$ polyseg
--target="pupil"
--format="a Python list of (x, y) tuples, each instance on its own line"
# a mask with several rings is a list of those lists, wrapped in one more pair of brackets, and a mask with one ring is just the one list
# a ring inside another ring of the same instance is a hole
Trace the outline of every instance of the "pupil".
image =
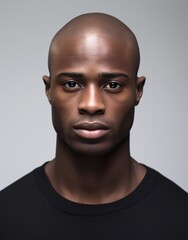
[(76, 85), (76, 83), (72, 81), (73, 82), (70, 82), (68, 83), (69, 87), (75, 87)]
[(117, 87), (117, 83), (113, 82), (111, 82), (110, 85), (111, 88), (116, 88)]

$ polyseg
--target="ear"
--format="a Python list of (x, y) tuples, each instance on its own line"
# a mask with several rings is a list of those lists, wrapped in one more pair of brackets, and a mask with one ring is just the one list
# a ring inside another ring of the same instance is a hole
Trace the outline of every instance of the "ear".
[(42, 77), (42, 78), (45, 85), (45, 92), (48, 99), (51, 104), (51, 102), (50, 90), (51, 84), (50, 77), (49, 77), (45, 75)]
[(135, 105), (138, 105), (143, 94), (143, 90), (145, 83), (146, 79), (143, 75), (142, 77), (137, 77), (136, 84), (136, 100)]

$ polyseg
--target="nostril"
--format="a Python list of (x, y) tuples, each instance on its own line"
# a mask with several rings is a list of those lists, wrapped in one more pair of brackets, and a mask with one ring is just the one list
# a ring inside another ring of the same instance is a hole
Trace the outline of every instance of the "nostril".
[(87, 114), (91, 115), (100, 114), (104, 114), (105, 110), (106, 109), (97, 109), (93, 108), (95, 109), (87, 108), (80, 108), (78, 109), (80, 114)]
[(87, 110), (82, 109), (79, 109), (79, 113), (82, 114), (88, 113), (85, 111)]

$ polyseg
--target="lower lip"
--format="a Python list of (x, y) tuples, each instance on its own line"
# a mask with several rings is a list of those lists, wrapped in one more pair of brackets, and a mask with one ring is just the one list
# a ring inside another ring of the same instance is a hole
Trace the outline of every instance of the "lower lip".
[(96, 139), (104, 136), (108, 131), (109, 130), (103, 129), (92, 130), (80, 129), (74, 129), (74, 130), (77, 134), (78, 135), (83, 138), (90, 139)]

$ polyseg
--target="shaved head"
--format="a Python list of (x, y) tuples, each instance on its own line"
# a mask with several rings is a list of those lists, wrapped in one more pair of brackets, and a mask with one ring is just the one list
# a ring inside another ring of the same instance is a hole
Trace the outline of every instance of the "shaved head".
[[(129, 132), (133, 123), (135, 106), (138, 105), (143, 92), (145, 77), (138, 77), (137, 73), (139, 65), (139, 47), (135, 36), (129, 28), (119, 20), (109, 15), (101, 13), (89, 13), (74, 18), (59, 30), (51, 42), (49, 54), (49, 66), (50, 76), (43, 76), (47, 96), (52, 108), (52, 118), (54, 127), (61, 142), (67, 146), (74, 152), (89, 156), (95, 156), (104, 154), (110, 151), (123, 141), (129, 141)], [(95, 129), (89, 129), (80, 123), (100, 123)], [(102, 128), (100, 124), (105, 124)]]
[(118, 41), (125, 44), (125, 46), (129, 45), (131, 49), (134, 60), (135, 73), (136, 75), (139, 67), (140, 59), (139, 47), (135, 36), (133, 32), (122, 22), (118, 19), (110, 15), (102, 13), (89, 13), (78, 16), (71, 20), (58, 31), (55, 35), (50, 45), (48, 61), (49, 72), (51, 73), (51, 68), (53, 61), (54, 56), (58, 50), (59, 46), (66, 42), (63, 40), (67, 40), (79, 37), (85, 36), (88, 34), (94, 34), (100, 37), (101, 35), (109, 40), (113, 40)]

